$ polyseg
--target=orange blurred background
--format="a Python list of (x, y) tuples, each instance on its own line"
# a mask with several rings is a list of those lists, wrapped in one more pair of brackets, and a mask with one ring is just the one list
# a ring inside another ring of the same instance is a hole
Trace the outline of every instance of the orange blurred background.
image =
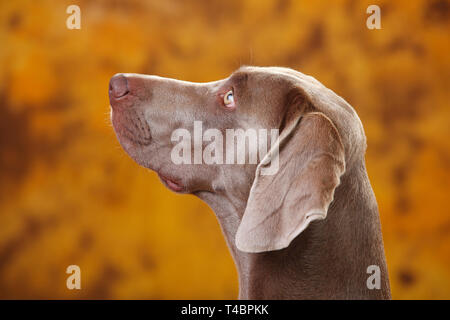
[[(347, 100), (357, 111), (365, 127), (368, 140), (367, 168), (379, 204), (393, 299), (450, 299), (450, 210), (448, 204), (450, 185), (450, 109), (449, 103), (450, 59), (450, 1), (264, 1), (260, 0), (146, 1), (92, 1), (20, 0), (0, 2), (0, 298), (64, 298), (235, 299), (238, 293), (237, 274), (213, 212), (198, 199), (188, 195), (176, 195), (165, 188), (154, 173), (138, 166), (120, 148), (109, 121), (108, 81), (117, 72), (146, 73), (192, 81), (210, 81), (224, 78), (242, 64), (287, 66), (313, 76)], [(72, 264), (81, 266), (82, 290), (66, 289), (66, 267)], [(81, 7), (81, 30), (66, 29), (66, 7), (75, 3)], [(381, 30), (366, 29), (366, 9), (372, 3), (381, 7)]]

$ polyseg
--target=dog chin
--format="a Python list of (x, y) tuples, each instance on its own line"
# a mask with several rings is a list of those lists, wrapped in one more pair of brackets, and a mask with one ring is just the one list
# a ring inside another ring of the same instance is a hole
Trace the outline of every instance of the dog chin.
[(145, 160), (146, 158), (144, 155), (143, 147), (137, 144), (131, 139), (121, 134), (119, 130), (115, 130), (116, 132), (117, 139), (122, 148), (131, 159), (135, 161), (138, 165), (145, 167), (145, 168), (153, 170), (149, 165), (147, 161)]
[(126, 153), (139, 165), (157, 173), (160, 179), (167, 188), (177, 193), (188, 193), (187, 189), (181, 181), (171, 176), (166, 175), (162, 174), (156, 170), (155, 166), (151, 165), (152, 164), (145, 160), (147, 157), (143, 153), (142, 148), (138, 147), (132, 142), (125, 138), (121, 140), (119, 137), (119, 142)]

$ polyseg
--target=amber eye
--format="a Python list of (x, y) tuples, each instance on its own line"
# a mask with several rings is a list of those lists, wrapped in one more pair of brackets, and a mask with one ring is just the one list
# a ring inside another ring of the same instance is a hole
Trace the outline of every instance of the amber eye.
[(234, 99), (234, 95), (232, 90), (230, 90), (224, 95), (223, 100), (225, 106), (230, 108), (234, 107), (234, 103), (235, 103)]

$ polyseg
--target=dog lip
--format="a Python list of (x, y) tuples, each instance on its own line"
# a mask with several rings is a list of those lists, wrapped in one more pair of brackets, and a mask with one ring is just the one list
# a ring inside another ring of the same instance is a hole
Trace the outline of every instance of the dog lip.
[(183, 190), (184, 189), (182, 185), (178, 182), (173, 179), (163, 175), (160, 173), (158, 173), (158, 175), (162, 181), (166, 184), (168, 188), (176, 192), (179, 192)]

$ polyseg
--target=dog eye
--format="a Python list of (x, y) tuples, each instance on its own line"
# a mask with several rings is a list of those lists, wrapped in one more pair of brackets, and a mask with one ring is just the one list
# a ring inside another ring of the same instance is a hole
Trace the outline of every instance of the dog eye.
[(234, 107), (234, 95), (232, 90), (229, 90), (224, 96), (223, 101), (225, 106), (230, 108)]

